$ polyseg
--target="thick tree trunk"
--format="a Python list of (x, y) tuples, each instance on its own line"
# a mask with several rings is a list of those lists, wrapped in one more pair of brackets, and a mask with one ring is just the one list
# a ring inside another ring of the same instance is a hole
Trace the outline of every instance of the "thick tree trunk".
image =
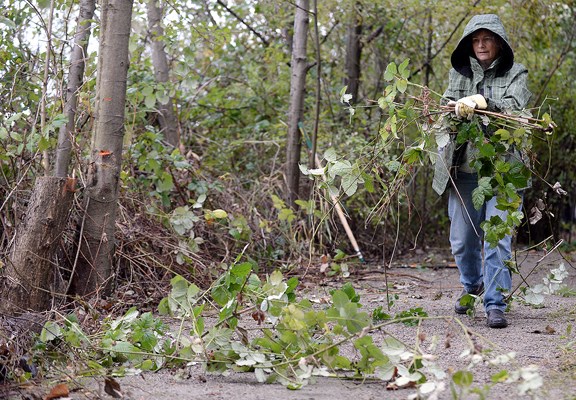
[(42, 311), (50, 308), (53, 294), (54, 274), (57, 267), (53, 262), (53, 257), (60, 241), (60, 236), (67, 222), (76, 184), (74, 179), (50, 177), (39, 177), (36, 181), (33, 194), (30, 199), (25, 219), (21, 222), (16, 231), (16, 240), (13, 248), (10, 253), (0, 285), (2, 296), (0, 307), (2, 314), (15, 315), (28, 311)]
[[(83, 0), (80, 5), (80, 9), (72, 53), (66, 96), (67, 100), (64, 111), (68, 118), (68, 123), (60, 131), (56, 156), (55, 177), (45, 177), (37, 178), (28, 206), (25, 220), (20, 223), (17, 229), (15, 242), (10, 252), (8, 265), (3, 272), (4, 276), (1, 286), (3, 300), (0, 304), (0, 309), (7, 314), (19, 314), (27, 310), (42, 311), (50, 308), (54, 291), (54, 271), (58, 267), (54, 262), (54, 255), (58, 247), (60, 237), (66, 226), (76, 184), (75, 179), (67, 179), (67, 173), (71, 152), (71, 139), (74, 133), (74, 125), (77, 99), (76, 94), (81, 84), (84, 71), (86, 50), (90, 31), (90, 22), (94, 17), (95, 0)], [(66, 293), (58, 293), (61, 297)]]
[(307, 63), (307, 40), (309, 21), (309, 0), (298, 0), (296, 3), (296, 9), (294, 25), (293, 47), (291, 61), (290, 104), (288, 119), (288, 131), (286, 175), (288, 194), (288, 200), (289, 204), (293, 205), (299, 194), (299, 186), (300, 174), (299, 165), (301, 149), (301, 137), (299, 124), (302, 120), (305, 90), (306, 74), (308, 68)]
[(85, 67), (85, 62), (91, 29), (91, 21), (93, 20), (96, 0), (82, 0), (80, 4), (80, 9), (71, 56), (71, 62), (69, 70), (68, 83), (66, 93), (66, 101), (64, 109), (64, 113), (67, 117), (67, 124), (61, 127), (59, 132), (54, 175), (57, 177), (67, 177), (71, 158), (72, 148), (72, 142), (75, 136), (75, 126), (77, 103), (77, 93), (82, 84)]
[[(152, 49), (152, 59), (156, 82), (163, 83), (169, 82), (169, 68), (163, 36), (164, 32), (162, 25), (162, 9), (158, 4), (159, 0), (149, 0), (147, 5), (148, 25), (151, 37)], [(159, 121), (162, 132), (167, 142), (174, 147), (178, 147), (180, 143), (180, 137), (178, 129), (178, 122), (176, 114), (174, 110), (174, 100), (170, 97), (166, 104), (157, 102)]]
[(95, 131), (91, 151), (91, 163), (88, 173), (84, 204), (85, 208), (80, 240), (80, 256), (72, 282), (71, 291), (82, 295), (100, 293), (106, 295), (111, 290), (113, 277), (112, 270), (114, 250), (114, 235), (124, 132), (124, 119), (127, 73), (129, 65), (129, 55), (128, 48), (131, 28), (132, 0), (102, 0), (101, 30), (98, 65)]
[(358, 99), (360, 80), (361, 71), (360, 67), (361, 63), (361, 56), (362, 48), (361, 37), (363, 29), (361, 16), (356, 9), (353, 12), (351, 20), (348, 29), (346, 52), (346, 64), (345, 62), (347, 76), (345, 84), (347, 85), (347, 93), (352, 95), (352, 101), (357, 103), (359, 99)]

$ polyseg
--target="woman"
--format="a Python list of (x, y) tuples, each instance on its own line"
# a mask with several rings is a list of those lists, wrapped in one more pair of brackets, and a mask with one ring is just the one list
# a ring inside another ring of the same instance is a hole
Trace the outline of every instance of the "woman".
[[(511, 236), (506, 236), (493, 248), (482, 240), (481, 222), (496, 216), (506, 219), (506, 212), (496, 209), (496, 198), (489, 199), (478, 211), (473, 207), (472, 192), (478, 185), (477, 173), (470, 165), (477, 150), (469, 144), (455, 150), (453, 141), (443, 151), (445, 162), (437, 162), (434, 178), (433, 187), (439, 194), (443, 193), (449, 181), (453, 182), (449, 194), (448, 211), (451, 223), (450, 230), (451, 249), (460, 273), (460, 280), (465, 288), (455, 304), (455, 313), (464, 314), (471, 308), (460, 302), (466, 294), (481, 295), (484, 291), (484, 306), (487, 316), (487, 325), (492, 328), (504, 328), (508, 324), (504, 314), (506, 307), (503, 293), (511, 290), (511, 275), (506, 265), (511, 256)], [(463, 35), (451, 56), (452, 68), (449, 75), (449, 84), (444, 96), (454, 108), (457, 117), (464, 120), (472, 119), (475, 109), (485, 109), (500, 112), (512, 112), (524, 109), (527, 105), (531, 95), (527, 87), (527, 69), (514, 61), (514, 54), (502, 23), (497, 15), (486, 14), (473, 17), (465, 28)], [(482, 263), (482, 250), (484, 250), (484, 269)]]

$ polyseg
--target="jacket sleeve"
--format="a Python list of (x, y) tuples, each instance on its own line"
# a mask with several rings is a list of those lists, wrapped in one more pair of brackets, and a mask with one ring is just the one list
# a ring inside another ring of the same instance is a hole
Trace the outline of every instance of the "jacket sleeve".
[(516, 67), (510, 72), (515, 71), (511, 75), (510, 80), (505, 89), (503, 95), (498, 98), (488, 98), (488, 110), (493, 111), (502, 112), (519, 111), (525, 108), (528, 104), (531, 97), (531, 93), (527, 87), (527, 83), (528, 71), (523, 67)]

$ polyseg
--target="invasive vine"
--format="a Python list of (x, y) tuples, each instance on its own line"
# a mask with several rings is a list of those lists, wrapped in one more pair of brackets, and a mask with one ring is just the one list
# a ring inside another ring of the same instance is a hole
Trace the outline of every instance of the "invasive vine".
[[(278, 382), (293, 390), (313, 382), (318, 376), (361, 380), (372, 379), (384, 381), (389, 389), (415, 388), (415, 393), (408, 398), (427, 398), (444, 390), (449, 384), (454, 398), (465, 398), (467, 393), (487, 394), (493, 385), (500, 382), (516, 383), (520, 392), (532, 393), (542, 385), (542, 378), (533, 367), (511, 370), (501, 369), (492, 375), (492, 383), (481, 388), (472, 387), (473, 369), (480, 361), (500, 366), (514, 362), (514, 353), (496, 356), (481, 351), (465, 326), (457, 319), (448, 318), (461, 328), (469, 348), (461, 356), (471, 360), (468, 367), (450, 374), (439, 366), (434, 355), (418, 346), (405, 343), (386, 331), (391, 325), (401, 323), (418, 330), (426, 320), (449, 317), (429, 317), (421, 307), (399, 312), (393, 317), (377, 308), (371, 313), (364, 309), (360, 296), (350, 283), (330, 292), (330, 301), (314, 302), (297, 292), (298, 279), (285, 279), (280, 271), (275, 271), (263, 280), (253, 272), (254, 264), (238, 260), (206, 291), (178, 275), (171, 279), (171, 292), (158, 305), (159, 314), (179, 320), (178, 328), (173, 329), (149, 312), (143, 313), (132, 307), (121, 318), (105, 318), (102, 325), (95, 333), (87, 333), (82, 329), (77, 315), (72, 314), (47, 323), (38, 338), (36, 350), (44, 356), (51, 354), (65, 363), (68, 357), (85, 360), (87, 375), (119, 376), (140, 371), (153, 371), (170, 366), (184, 368), (189, 365), (202, 364), (209, 373), (225, 373), (229, 371), (252, 372), (259, 382)], [(352, 348), (353, 352), (341, 350), (346, 346)]]

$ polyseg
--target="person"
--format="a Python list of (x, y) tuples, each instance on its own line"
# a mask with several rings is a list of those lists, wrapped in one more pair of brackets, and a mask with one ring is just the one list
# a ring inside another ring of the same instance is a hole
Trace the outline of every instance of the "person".
[[(507, 307), (503, 293), (511, 290), (511, 272), (506, 265), (511, 258), (512, 237), (508, 234), (493, 247), (483, 241), (480, 223), (496, 215), (506, 219), (506, 212), (497, 209), (495, 197), (489, 200), (478, 210), (473, 207), (472, 192), (478, 185), (478, 176), (471, 164), (477, 151), (472, 144), (456, 145), (452, 136), (451, 140), (440, 152), (440, 156), (435, 165), (433, 188), (441, 196), (450, 181), (448, 212), (450, 220), (450, 244), (460, 275), (460, 281), (464, 288), (455, 305), (455, 313), (466, 314), (470, 307), (461, 299), (467, 294), (478, 296), (484, 293), (483, 301), (487, 319), (487, 325), (491, 328), (505, 328), (508, 324), (504, 313)], [(472, 119), (476, 109), (507, 113), (524, 110), (531, 96), (527, 86), (527, 69), (514, 61), (514, 54), (504, 27), (499, 17), (493, 14), (474, 15), (465, 28), (463, 34), (451, 56), (451, 66), (448, 86), (443, 96), (448, 105), (453, 105), (457, 120), (467, 121)], [(482, 259), (482, 250), (484, 254), (484, 263)]]

